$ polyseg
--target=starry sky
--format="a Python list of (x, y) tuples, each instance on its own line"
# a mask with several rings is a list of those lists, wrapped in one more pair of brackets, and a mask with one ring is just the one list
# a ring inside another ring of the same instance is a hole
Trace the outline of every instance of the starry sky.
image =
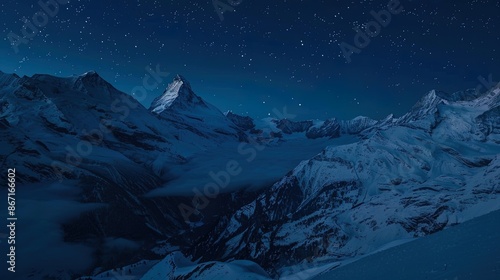
[[(499, 54), (500, 2), (494, 1), (399, 0), (404, 11), (392, 16), (389, 25), (381, 27), (378, 35), (370, 38), (370, 43), (351, 56), (351, 63), (347, 62), (339, 46), (343, 42), (355, 46), (355, 30), (374, 20), (370, 12), (385, 9), (391, 0), (370, 0), (352, 1), (319, 0), (315, 1), (287, 0), (258, 1), (254, 0), (203, 0), (199, 1), (121, 0), (100, 1), (94, 0), (59, 0), (59, 10), (44, 11), (37, 0), (14, 0), (0, 2), (2, 39), (0, 43), (0, 71), (22, 75), (45, 73), (61, 76), (71, 76), (94, 70), (120, 90), (132, 95), (132, 88), (141, 85), (148, 66), (172, 73), (157, 88), (148, 92), (148, 97), (143, 103), (147, 108), (177, 73), (189, 79), (196, 93), (222, 110), (259, 118), (267, 117), (273, 109), (287, 107), (298, 119), (331, 118), (349, 119), (359, 115), (380, 119), (391, 113), (402, 115), (424, 94), (432, 89), (451, 91), (474, 88), (479, 84), (478, 76), (500, 82)], [(40, 25), (34, 35), (30, 35), (27, 23)], [(226, 10), (220, 17), (215, 7)], [(18, 53), (12, 46), (12, 42), (18, 42)], [(23, 35), (23, 25), (29, 37)]]

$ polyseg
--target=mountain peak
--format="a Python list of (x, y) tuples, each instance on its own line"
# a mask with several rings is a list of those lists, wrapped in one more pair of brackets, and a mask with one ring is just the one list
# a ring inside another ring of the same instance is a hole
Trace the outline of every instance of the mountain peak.
[(106, 83), (107, 83), (96, 71), (92, 70), (87, 72), (86, 72), (76, 77), (77, 82), (78, 80), (93, 84), (94, 85), (100, 85)]
[(95, 71), (91, 70), (82, 74), (81, 75), (72, 77), (73, 84), (73, 88), (84, 91), (86, 91), (90, 88), (115, 88), (110, 84)]
[(157, 97), (151, 104), (150, 111), (159, 114), (169, 108), (171, 109), (174, 108), (184, 109), (198, 105), (205, 105), (204, 101), (200, 97), (195, 94), (191, 88), (189, 81), (181, 75), (177, 74), (174, 78), (172, 82), (168, 86), (161, 96)]
[(188, 80), (183, 76), (179, 74), (178, 74), (174, 77), (173, 81), (176, 82), (180, 82), (185, 86), (190, 89), (191, 89), (191, 86)]
[(99, 76), (97, 72), (95, 70), (91, 70), (87, 72), (86, 72), (80, 76), (83, 76), (81, 77), (90, 76)]

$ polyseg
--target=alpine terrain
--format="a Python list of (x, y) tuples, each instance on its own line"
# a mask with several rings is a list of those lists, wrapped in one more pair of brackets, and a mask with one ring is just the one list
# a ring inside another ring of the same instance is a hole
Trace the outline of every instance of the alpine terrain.
[[(336, 272), (355, 277), (349, 267), (383, 253), (385, 249), (404, 243), (424, 242), (436, 234), (453, 234), (466, 221), (484, 228), (493, 218), (474, 219), (500, 209), (500, 86), (482, 93), (472, 90), (450, 93), (433, 90), (423, 96), (408, 113), (399, 117), (390, 115), (380, 121), (362, 116), (349, 120), (303, 120), (285, 108), (275, 109), (275, 116), (260, 120), (221, 111), (195, 94), (186, 78), (177, 75), (163, 93), (147, 109), (131, 96), (118, 90), (91, 70), (83, 75), (62, 78), (48, 75), (20, 76), (0, 72), (0, 162), (3, 170), (16, 169), (18, 217), (18, 279), (308, 279), (326, 277)], [(483, 241), (499, 244), (499, 236), (492, 233)], [(497, 268), (493, 265), (486, 268), (493, 274)], [(442, 238), (440, 242), (453, 242), (452, 238)], [(500, 262), (498, 252), (492, 257)]]

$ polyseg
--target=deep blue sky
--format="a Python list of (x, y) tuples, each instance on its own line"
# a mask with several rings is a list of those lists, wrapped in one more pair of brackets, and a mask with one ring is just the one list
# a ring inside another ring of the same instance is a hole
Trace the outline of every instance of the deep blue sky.
[(259, 118), (265, 117), (272, 109), (286, 107), (300, 119), (336, 117), (344, 119), (362, 115), (380, 119), (389, 113), (404, 114), (423, 94), (432, 89), (452, 91), (475, 87), (479, 83), (476, 77), (492, 75), (493, 80), (500, 81), (499, 52), (500, 5), (498, 1), (401, 0), (404, 11), (393, 18), (360, 54), (353, 54), (351, 63), (346, 63), (338, 44), (344, 42), (354, 44), (354, 27), (373, 20), (370, 11), (385, 8), (390, 0), (338, 1), (329, 0), (319, 1), (280, 0), (266, 1), (243, 0), (234, 11), (225, 13), (223, 22), (219, 19), (211, 0), (197, 1), (114, 0), (110, 1), (74, 0), (60, 6), (60, 10), (32, 40), (19, 46), (19, 52), (15, 53), (7, 38), (10, 31), (21, 36), (22, 16), (31, 19), (41, 9), (36, 0), (2, 1), (0, 8), (2, 16), (0, 29), (4, 38), (0, 43), (0, 71), (23, 75), (45, 73), (66, 76), (94, 70), (124, 92), (130, 93), (132, 88), (142, 83), (146, 65), (159, 66), (172, 73), (157, 90), (150, 92), (145, 107), (164, 89), (177, 72), (190, 80), (195, 92), (224, 111), (229, 110)]

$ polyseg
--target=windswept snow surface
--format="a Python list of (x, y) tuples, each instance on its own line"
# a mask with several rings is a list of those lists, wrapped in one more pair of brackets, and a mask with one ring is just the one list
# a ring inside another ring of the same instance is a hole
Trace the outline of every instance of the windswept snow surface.
[(500, 210), (491, 213), (431, 235), (366, 257), (347, 265), (340, 267), (311, 279), (318, 280), (375, 280), (379, 279), (388, 280), (425, 280), (496, 280), (500, 279)]

